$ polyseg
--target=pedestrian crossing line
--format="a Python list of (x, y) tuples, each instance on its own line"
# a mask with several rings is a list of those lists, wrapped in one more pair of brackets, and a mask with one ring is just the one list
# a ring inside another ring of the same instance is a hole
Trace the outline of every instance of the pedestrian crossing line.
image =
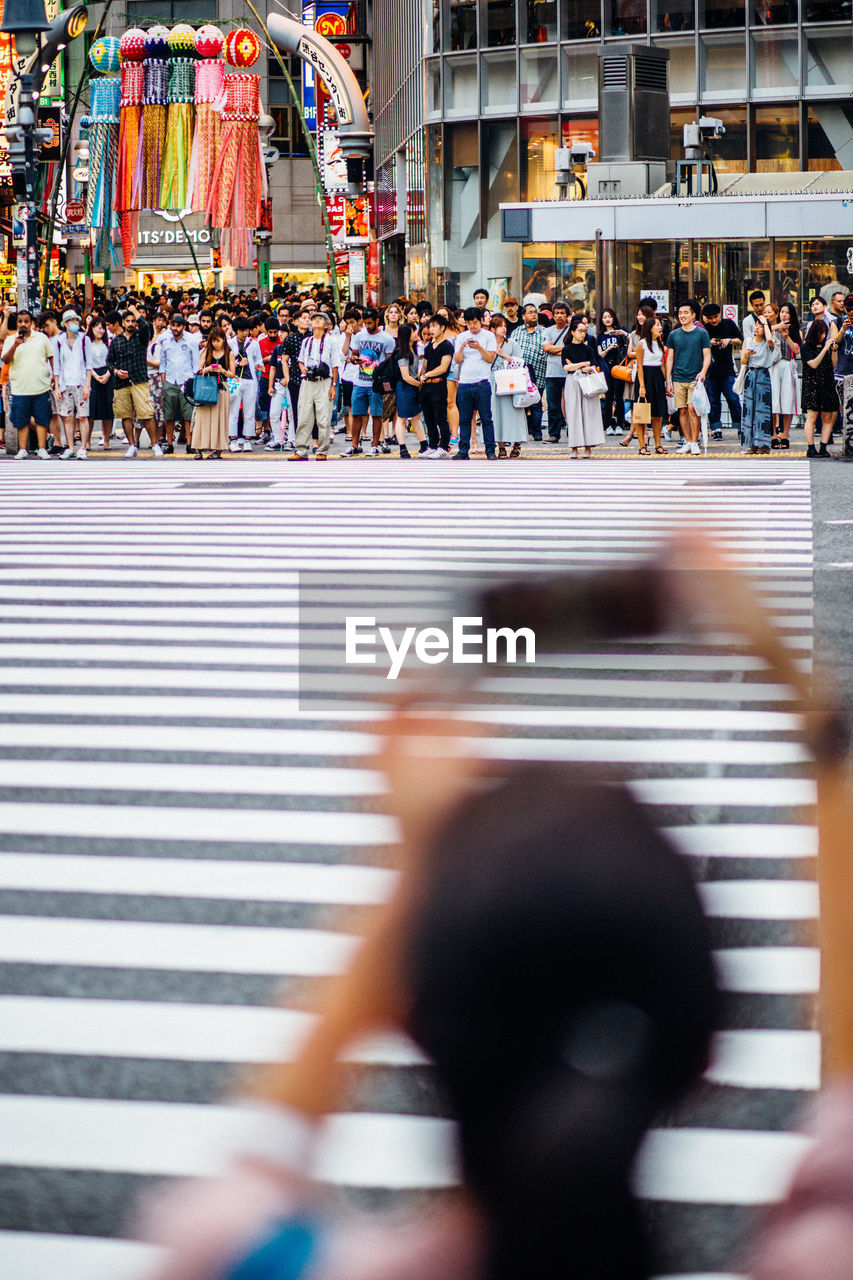
[[(167, 1062), (209, 1061), (242, 1064), (292, 1060), (314, 1022), (314, 1016), (301, 1010), (128, 1001), (7, 996), (1, 1001), (0, 1052), (130, 1058)], [(734, 1030), (717, 1032), (705, 1078), (710, 1083), (739, 1087), (811, 1090), (818, 1088), (820, 1073), (820, 1037), (818, 1031)], [(360, 1064), (410, 1066), (427, 1064), (425, 1056), (406, 1037), (386, 1035), (363, 1040), (348, 1049), (345, 1060)]]
[(815, 920), (819, 913), (818, 887), (815, 881), (775, 880), (753, 880), (746, 883), (741, 880), (707, 882), (700, 885), (698, 890), (707, 916), (731, 919), (774, 920)]
[[(386, 783), (378, 771), (312, 766), (184, 764), (178, 772), (165, 773), (159, 763), (100, 761), (95, 771), (89, 762), (53, 760), (47, 773), (34, 769), (32, 760), (9, 760), (3, 764), (0, 787), (53, 793), (67, 790), (81, 802), (74, 807), (82, 818), (83, 803), (93, 791), (116, 790), (128, 796), (177, 793), (187, 796), (255, 796), (266, 799), (311, 795), (340, 802), (349, 797), (378, 797), (386, 794)], [(747, 805), (753, 807), (801, 808), (816, 804), (816, 786), (812, 779), (764, 776), (757, 778), (649, 778), (629, 780), (625, 783), (638, 800), (649, 805)], [(291, 809), (284, 820), (282, 809), (254, 810), (256, 839), (270, 823), (280, 828), (283, 820), (290, 822)], [(18, 807), (0, 803), (0, 829), (14, 829)], [(134, 805), (134, 818), (141, 816), (140, 834), (157, 821), (150, 809)], [(99, 823), (84, 829), (98, 835), (110, 834), (110, 815), (104, 815), (107, 830)], [(62, 822), (62, 814), (48, 813), (47, 826)], [(297, 823), (306, 824), (306, 815), (296, 812)]]
[[(182, 971), (324, 977), (340, 973), (355, 953), (359, 940), (341, 932), (295, 928), (158, 923), (134, 921), (0, 915), (0, 962)], [(722, 990), (771, 994), (815, 992), (818, 985), (819, 953), (814, 947), (763, 947), (722, 949), (714, 952)]]
[[(0, 1121), (9, 1163), (18, 1167), (69, 1168), (162, 1177), (190, 1177), (208, 1173), (222, 1165), (224, 1153), (238, 1143), (244, 1120), (238, 1107), (0, 1096)], [(643, 1198), (681, 1203), (760, 1204), (783, 1195), (794, 1166), (808, 1148), (810, 1142), (798, 1134), (679, 1128), (649, 1132), (633, 1174), (635, 1187)], [(319, 1180), (354, 1187), (430, 1189), (457, 1185), (458, 1169), (452, 1124), (432, 1117), (385, 1114), (341, 1113), (331, 1116), (322, 1127), (314, 1168)], [(56, 1133), (63, 1133), (62, 1152), (56, 1142)]]
[[(43, 751), (45, 761), (72, 747), (80, 760), (105, 751), (138, 755), (143, 752), (151, 759), (180, 757), (188, 755), (225, 756), (233, 763), (242, 763), (236, 757), (260, 757), (277, 766), (304, 756), (322, 755), (331, 759), (367, 759), (378, 751), (381, 741), (379, 736), (342, 731), (289, 728), (285, 740), (278, 729), (228, 729), (206, 726), (202, 745), (197, 730), (170, 727), (166, 743), (160, 726), (137, 725), (133, 727), (93, 724), (0, 722), (0, 747)], [(754, 742), (730, 738), (615, 739), (595, 738), (474, 738), (469, 740), (471, 753), (495, 760), (533, 760), (630, 765), (651, 764), (668, 765), (755, 765)], [(761, 762), (764, 767), (807, 764), (813, 759), (803, 742), (769, 739), (762, 741)], [(89, 759), (86, 778), (91, 784), (93, 763)]]
[[(256, 458), (251, 479), (270, 488), (190, 488), (186, 467), (6, 469), (0, 476), (7, 571), (0, 569), (2, 659), (0, 873), (6, 916), (0, 919), (1, 1037), (9, 1095), (0, 1101), (0, 1131), (13, 1134), (3, 1178), (34, 1233), (0, 1232), (0, 1273), (16, 1280), (134, 1280), (142, 1247), (105, 1240), (126, 1222), (130, 1188), (158, 1174), (173, 1142), (184, 1165), (204, 1172), (230, 1110), (209, 1102), (225, 1068), (293, 1052), (310, 1021), (297, 1009), (262, 1006), (280, 985), (291, 1004), (306, 977), (335, 973), (358, 944), (331, 910), (379, 903), (395, 883), (389, 866), (395, 834), (371, 758), (387, 708), (371, 691), (357, 707), (344, 696), (327, 626), (342, 609), (376, 599), (409, 616), (429, 593), (460, 595), (482, 571), (538, 572), (637, 563), (682, 525), (714, 530), (775, 619), (799, 668), (810, 670), (813, 622), (810, 481), (807, 463), (758, 468), (744, 460), (616, 470), (602, 462), (559, 468), (530, 460), (525, 467), (290, 469)], [(792, 1111), (819, 1081), (821, 1044), (811, 1024), (819, 964), (811, 940), (816, 912), (812, 768), (791, 697), (723, 630), (708, 636), (667, 635), (542, 659), (535, 670), (477, 688), (459, 713), (476, 726), (471, 748), (494, 760), (553, 759), (647, 775), (631, 783), (689, 857), (701, 884), (725, 992), (724, 1021), (702, 1089), (680, 1109), (672, 1130), (654, 1132), (637, 1178), (667, 1242), (660, 1274), (677, 1280), (733, 1280), (734, 1226), (772, 1197), (792, 1156)], [(323, 1175), (341, 1184), (416, 1192), (453, 1181), (453, 1129), (424, 1097), (425, 1067), (415, 1047), (391, 1038), (357, 1046), (351, 1055), (372, 1090), (330, 1123)], [(324, 685), (322, 696), (296, 698), (298, 669)], [(56, 551), (72, 529), (80, 544), (74, 572)], [(143, 550), (135, 536), (141, 519), (153, 535)]]

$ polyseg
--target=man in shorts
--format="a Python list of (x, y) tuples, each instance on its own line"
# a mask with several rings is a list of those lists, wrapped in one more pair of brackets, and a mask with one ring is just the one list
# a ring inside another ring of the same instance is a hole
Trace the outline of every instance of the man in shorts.
[(692, 405), (692, 395), (698, 381), (704, 382), (711, 362), (711, 346), (707, 330), (695, 324), (699, 309), (694, 301), (689, 300), (679, 305), (678, 314), (680, 327), (672, 331), (667, 339), (666, 366), (666, 393), (674, 396), (676, 408), (679, 412), (683, 442), (678, 452), (700, 454), (699, 439), (700, 421)]
[(186, 451), (191, 452), (190, 436), (193, 406), (184, 391), (184, 386), (198, 371), (201, 336), (187, 333), (183, 315), (176, 311), (171, 317), (169, 331), (162, 339), (160, 350), (160, 371), (163, 378), (163, 415), (167, 441), (164, 453), (174, 453), (174, 423), (179, 420), (184, 423), (186, 438)]
[(59, 399), (59, 411), (64, 425), (66, 446), (61, 456), (65, 460), (74, 458), (75, 434), (79, 427), (81, 444), (76, 456), (78, 460), (86, 460), (90, 436), (89, 403), (92, 365), (86, 336), (81, 333), (81, 317), (74, 309), (63, 312), (62, 321), (65, 332), (59, 335), (55, 341), (56, 393)]
[(359, 442), (369, 416), (372, 420), (372, 445), (366, 448), (366, 453), (370, 456), (391, 452), (381, 441), (383, 405), (382, 393), (373, 390), (373, 372), (396, 349), (393, 337), (378, 328), (378, 311), (370, 306), (363, 311), (363, 327), (353, 335), (346, 334), (343, 344), (343, 352), (349, 362), (357, 366), (358, 372), (352, 395), (352, 446), (341, 456), (350, 457), (361, 452)]
[[(125, 458), (136, 458), (142, 429), (147, 431), (155, 456), (163, 457), (163, 450), (159, 443), (153, 421), (154, 411), (148, 380), (147, 347), (152, 335), (152, 328), (136, 306), (129, 304), (129, 308), (122, 317), (122, 332), (111, 343), (108, 350), (107, 361), (115, 376), (115, 387), (113, 403), (115, 416), (120, 418), (128, 443)], [(135, 435), (134, 416), (139, 422), (139, 435)]]
[(16, 458), (24, 461), (28, 456), (27, 444), (31, 420), (35, 425), (38, 443), (38, 458), (48, 459), (47, 438), (51, 415), (50, 391), (54, 377), (54, 353), (52, 344), (45, 334), (34, 329), (33, 316), (27, 311), (19, 311), (17, 317), (16, 330), (7, 337), (2, 350), (2, 364), (9, 366), (9, 386), (11, 394), (11, 422), (17, 432), (19, 449)]

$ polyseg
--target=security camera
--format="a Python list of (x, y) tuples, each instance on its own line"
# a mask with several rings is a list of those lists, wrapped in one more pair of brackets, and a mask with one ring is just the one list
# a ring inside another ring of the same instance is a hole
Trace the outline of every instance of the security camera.
[(584, 166), (595, 157), (595, 151), (590, 143), (579, 141), (567, 147), (555, 149), (554, 158), (555, 171), (565, 171), (577, 166)]
[(720, 138), (724, 135), (726, 131), (722, 121), (718, 118), (705, 116), (701, 116), (699, 120), (699, 129), (701, 138), (706, 141)]

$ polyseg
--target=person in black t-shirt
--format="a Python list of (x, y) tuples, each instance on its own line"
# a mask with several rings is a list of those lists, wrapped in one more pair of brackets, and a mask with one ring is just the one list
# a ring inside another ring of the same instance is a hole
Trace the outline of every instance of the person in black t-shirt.
[(702, 309), (702, 321), (708, 333), (711, 345), (711, 361), (705, 383), (710, 403), (709, 428), (714, 439), (722, 440), (721, 415), (721, 397), (725, 398), (731, 414), (732, 424), (739, 432), (741, 421), (741, 402), (733, 389), (736, 375), (732, 355), (734, 349), (739, 348), (742, 342), (742, 332), (732, 320), (722, 318), (720, 304), (708, 303)]
[(426, 346), (424, 354), (424, 368), (421, 381), (421, 407), (428, 437), (429, 447), (424, 456), (436, 458), (449, 458), (450, 431), (447, 408), (447, 375), (454, 353), (454, 345), (447, 337), (447, 318), (440, 314), (435, 314), (430, 319), (431, 340)]

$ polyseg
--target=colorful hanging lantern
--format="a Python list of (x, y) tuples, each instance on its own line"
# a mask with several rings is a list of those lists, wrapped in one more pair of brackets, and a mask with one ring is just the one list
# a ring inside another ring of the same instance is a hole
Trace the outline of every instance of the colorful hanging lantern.
[(214, 170), (219, 153), (222, 128), (222, 115), (214, 106), (221, 100), (224, 88), (225, 68), (220, 60), (206, 59), (196, 64), (195, 79), (195, 130), (189, 182), (189, 189), (192, 194), (192, 209), (203, 212), (207, 207)]
[(260, 40), (254, 31), (247, 28), (241, 28), (230, 31), (225, 41), (225, 56), (228, 63), (238, 69), (246, 69), (254, 65), (260, 57), (262, 48)]
[(138, 193), (134, 196), (134, 180), (137, 167), (141, 135), (142, 107), (144, 88), (144, 64), (140, 61), (124, 61), (121, 70), (120, 119), (118, 153), (118, 167), (115, 206), (120, 215), (121, 234), (125, 263), (130, 263), (133, 255), (138, 225)]
[(222, 229), (221, 247), (223, 260), (229, 259), (236, 267), (246, 267), (250, 264), (253, 231), (260, 224), (262, 200), (266, 197), (266, 176), (261, 154), (258, 124), (260, 113), (260, 76), (254, 75), (226, 74), (225, 79), (225, 104), (222, 113), (222, 138), (206, 209), (209, 222)]
[(174, 57), (169, 61), (168, 106), (165, 153), (163, 159), (159, 208), (164, 209), (174, 209), (181, 210), (186, 207), (189, 191), (188, 186), (189, 170), (193, 141), (193, 110), (196, 63), (188, 57)]
[[(106, 76), (90, 83), (91, 113), (89, 123), (89, 180), (87, 196), (87, 224), (98, 231), (94, 241), (93, 259), (95, 268), (102, 268), (115, 258), (111, 237), (112, 228), (119, 226), (115, 210), (118, 152), (121, 85), (119, 76)], [(116, 40), (115, 57), (118, 61), (118, 40)]]
[(167, 59), (170, 53), (169, 39), (170, 34), (167, 28), (161, 25), (155, 25), (146, 32), (144, 43), (144, 49), (145, 59)]
[(178, 24), (170, 30), (168, 42), (171, 56), (178, 57), (191, 58), (195, 56), (195, 30), (187, 24)]
[(217, 58), (222, 51), (225, 41), (224, 33), (216, 25), (208, 24), (199, 28), (195, 34), (195, 49), (199, 57), (206, 59)]
[(121, 64), (142, 62), (145, 55), (145, 32), (139, 28), (129, 28), (121, 38), (119, 45)]
[[(138, 197), (138, 207), (144, 209), (155, 209), (159, 207), (162, 168), (166, 145), (169, 64), (163, 57), (146, 57), (144, 68), (144, 79), (142, 125), (142, 138), (134, 180), (134, 198)], [(160, 47), (158, 37), (156, 42), (152, 41), (152, 47)]]
[(89, 58), (94, 68), (102, 74), (113, 73), (119, 70), (120, 61), (119, 57), (120, 41), (115, 37), (102, 37), (93, 43), (89, 53)]

